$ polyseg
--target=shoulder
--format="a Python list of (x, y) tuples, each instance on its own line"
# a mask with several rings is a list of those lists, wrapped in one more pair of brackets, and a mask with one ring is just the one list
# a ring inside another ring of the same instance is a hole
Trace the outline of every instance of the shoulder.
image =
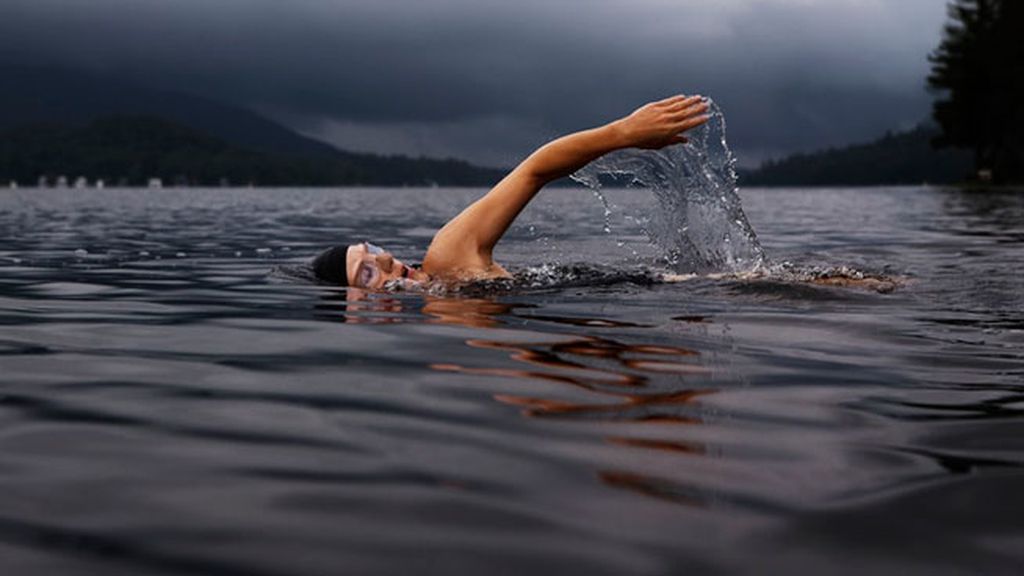
[(449, 222), (436, 233), (423, 259), (422, 269), (432, 277), (454, 279), (458, 279), (483, 273), (494, 264), (489, 250), (485, 250), (481, 245), (475, 232), (476, 219), (462, 217), (464, 214)]
[(488, 256), (457, 250), (448, 250), (432, 245), (425, 258), (421, 269), (433, 279), (450, 282), (468, 282), (487, 279), (506, 278), (511, 276), (503, 267), (496, 263)]

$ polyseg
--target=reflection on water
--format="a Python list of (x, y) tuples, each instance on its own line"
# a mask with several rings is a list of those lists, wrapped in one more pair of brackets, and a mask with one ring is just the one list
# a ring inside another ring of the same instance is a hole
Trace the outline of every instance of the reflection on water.
[[(528, 341), (469, 338), (464, 343), (473, 349), (494, 351), (526, 367), (483, 366), (436, 362), (428, 365), (432, 370), (487, 377), (533, 380), (552, 385), (551, 396), (565, 395), (565, 386), (585, 393), (568, 399), (500, 393), (491, 395), (497, 402), (520, 408), (523, 417), (583, 420), (594, 423), (677, 425), (701, 425), (701, 399), (718, 391), (700, 382), (688, 387), (688, 379), (708, 380), (712, 373), (697, 350), (654, 343), (628, 343), (597, 335), (548, 333), (532, 330)], [(496, 328), (508, 326), (510, 320), (523, 320), (582, 328), (642, 328), (648, 325), (608, 319), (518, 313), (519, 309), (534, 308), (493, 299), (426, 296), (413, 302), (428, 322), (472, 328)], [(328, 300), (345, 298), (343, 321), (353, 323), (390, 323), (415, 321), (415, 317), (402, 314), (410, 303), (385, 293), (371, 293), (358, 289), (347, 289), (345, 294), (330, 294)], [(601, 469), (595, 473), (602, 483), (662, 500), (692, 505), (702, 502), (698, 492), (668, 480), (625, 469)], [(709, 455), (706, 445), (673, 437), (635, 437), (615, 432), (604, 437), (610, 446), (664, 453), (666, 457)], [(652, 379), (663, 380), (666, 375), (676, 376), (670, 387), (651, 388)], [(676, 321), (710, 323), (710, 317), (676, 317)]]
[(689, 506), (704, 506), (707, 500), (698, 494), (692, 492), (680, 484), (652, 476), (619, 470), (604, 470), (599, 473), (599, 478), (605, 484), (612, 487), (627, 490), (641, 495), (676, 504), (681, 504)]
[[(496, 377), (530, 379), (585, 390), (585, 396), (571, 400), (497, 393), (492, 396), (497, 402), (521, 408), (521, 413), (527, 418), (568, 418), (607, 423), (644, 423), (662, 425), (700, 425), (700, 398), (717, 392), (712, 388), (683, 389), (681, 380), (675, 389), (652, 391), (648, 387), (651, 378), (665, 374), (708, 376), (711, 370), (700, 362), (700, 352), (690, 349), (654, 344), (633, 344), (602, 337), (585, 335), (550, 341), (509, 341), (470, 339), (465, 342), (469, 347), (506, 352), (508, 358), (528, 366), (524, 369), (470, 366), (448, 363), (430, 364), (435, 370)], [(628, 469), (601, 469), (596, 472), (597, 478), (607, 486), (678, 504), (699, 505), (705, 501), (702, 492), (673, 481)], [(498, 320), (482, 325), (480, 317), (512, 313), (512, 306), (493, 301), (472, 300), (468, 301), (436, 299), (426, 304), (422, 310), (444, 322), (479, 327), (500, 325)], [(674, 438), (636, 437), (616, 434), (606, 436), (605, 441), (612, 446), (665, 453), (666, 457), (709, 455), (703, 443)], [(529, 319), (580, 327), (639, 327), (643, 325), (598, 318), (564, 317), (532, 314)], [(448, 313), (437, 317), (438, 308)]]
[(516, 308), (527, 308), (533, 306), (524, 304), (513, 305), (490, 299), (476, 298), (449, 298), (430, 296), (426, 296), (420, 311), (435, 323), (457, 325), (475, 328), (489, 328), (501, 326), (505, 323), (500, 317), (509, 314)]
[(1024, 241), (1024, 235), (1020, 230), (1021, 222), (1024, 222), (1024, 192), (1011, 190), (976, 190), (967, 192), (950, 188), (944, 195), (943, 208), (946, 213), (955, 218), (960, 225), (956, 227), (955, 232), (984, 236), (998, 236), (1005, 240)]

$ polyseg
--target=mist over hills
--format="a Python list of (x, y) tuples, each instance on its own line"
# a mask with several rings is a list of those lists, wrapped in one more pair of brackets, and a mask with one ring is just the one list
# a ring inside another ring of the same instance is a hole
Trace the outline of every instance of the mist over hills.
[[(51, 180), (62, 174), (70, 178), (102, 179), (112, 184), (144, 185), (153, 176), (166, 182), (193, 185), (240, 184), (310, 186), (369, 185), (449, 185), (486, 186), (498, 182), (505, 170), (480, 167), (456, 159), (441, 160), (347, 152), (299, 134), (252, 111), (187, 94), (152, 89), (131, 82), (63, 70), (34, 68), (0, 68), (0, 181), (33, 184), (43, 175)], [(956, 150), (935, 150), (930, 143), (939, 132), (935, 126), (924, 124), (906, 133), (889, 133), (873, 142), (790, 156), (740, 173), (743, 186), (852, 186), (963, 182), (971, 177), (970, 153)]]
[(31, 124), (0, 130), (0, 179), (34, 185), (41, 178), (52, 184), (62, 175), (67, 180), (82, 177), (89, 181), (102, 180), (109, 185), (142, 186), (155, 177), (167, 184), (182, 186), (252, 185), (269, 186), (332, 186), (345, 185), (416, 186), (439, 184), (455, 186), (483, 186), (497, 181), (503, 171), (476, 167), (457, 160), (430, 160), (337, 153), (334, 157), (304, 156), (264, 152), (239, 146), (183, 125), (152, 116), (121, 116), (100, 117), (82, 125), (58, 124)]
[(31, 68), (0, 69), (0, 129), (29, 124), (61, 124), (82, 125), (100, 117), (120, 115), (159, 117), (223, 139), (234, 144), (259, 151), (304, 156), (318, 155), (328, 157), (338, 151), (327, 144), (302, 136), (251, 111), (183, 93), (155, 90), (131, 82), (62, 70)]
[(928, 124), (923, 124), (912, 130), (898, 133), (888, 133), (875, 141), (791, 156), (783, 159), (767, 162), (757, 169), (740, 172), (741, 183), (745, 186), (854, 186), (948, 184), (965, 182), (972, 177), (972, 157), (970, 152), (956, 149), (935, 149), (931, 143), (939, 133), (938, 127)]
[(210, 185), (225, 181), (263, 185), (491, 185), (503, 176), (503, 170), (479, 167), (454, 159), (440, 160), (346, 152), (296, 133), (252, 111), (177, 92), (155, 90), (125, 81), (53, 69), (0, 68), (0, 179), (34, 183), (38, 177), (62, 175), (138, 185), (153, 177), (196, 185)]

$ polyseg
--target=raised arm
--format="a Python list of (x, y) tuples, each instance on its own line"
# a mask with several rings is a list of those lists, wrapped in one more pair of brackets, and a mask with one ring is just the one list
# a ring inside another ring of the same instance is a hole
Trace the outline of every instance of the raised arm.
[(424, 259), (423, 270), (431, 275), (453, 277), (501, 276), (506, 274), (492, 259), (493, 248), (522, 210), (543, 186), (552, 181), (571, 174), (593, 160), (611, 151), (631, 147), (655, 149), (687, 141), (681, 134), (707, 121), (707, 105), (700, 96), (675, 96), (640, 107), (630, 115), (600, 127), (571, 134), (552, 141), (535, 151), (484, 196), (469, 206), (444, 226), (436, 235)]

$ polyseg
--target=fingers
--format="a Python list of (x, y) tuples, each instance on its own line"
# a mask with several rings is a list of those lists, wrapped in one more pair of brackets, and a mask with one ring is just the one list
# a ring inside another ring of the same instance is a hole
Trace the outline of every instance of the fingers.
[(680, 94), (678, 95), (674, 95), (659, 101), (654, 102), (655, 105), (660, 106), (665, 106), (680, 102), (687, 99), (688, 97), (684, 95)]
[(675, 124), (673, 127), (677, 132), (683, 132), (704, 124), (710, 119), (710, 115), (704, 114), (697, 116), (691, 116), (684, 119)]
[(672, 111), (690, 107), (705, 101), (704, 97), (699, 95), (684, 96), (680, 95), (662, 101), (658, 104), (663, 108)]
[(684, 101), (669, 108), (668, 112), (671, 118), (675, 120), (682, 120), (682, 119), (707, 112), (709, 108), (709, 104), (700, 97), (695, 97)]
[(685, 108), (704, 102), (704, 97), (699, 95), (695, 95), (687, 97), (679, 97), (670, 101), (667, 108), (674, 109)]
[(687, 137), (680, 135), (675, 135), (670, 140), (670, 144), (685, 144), (689, 142), (689, 140)]

